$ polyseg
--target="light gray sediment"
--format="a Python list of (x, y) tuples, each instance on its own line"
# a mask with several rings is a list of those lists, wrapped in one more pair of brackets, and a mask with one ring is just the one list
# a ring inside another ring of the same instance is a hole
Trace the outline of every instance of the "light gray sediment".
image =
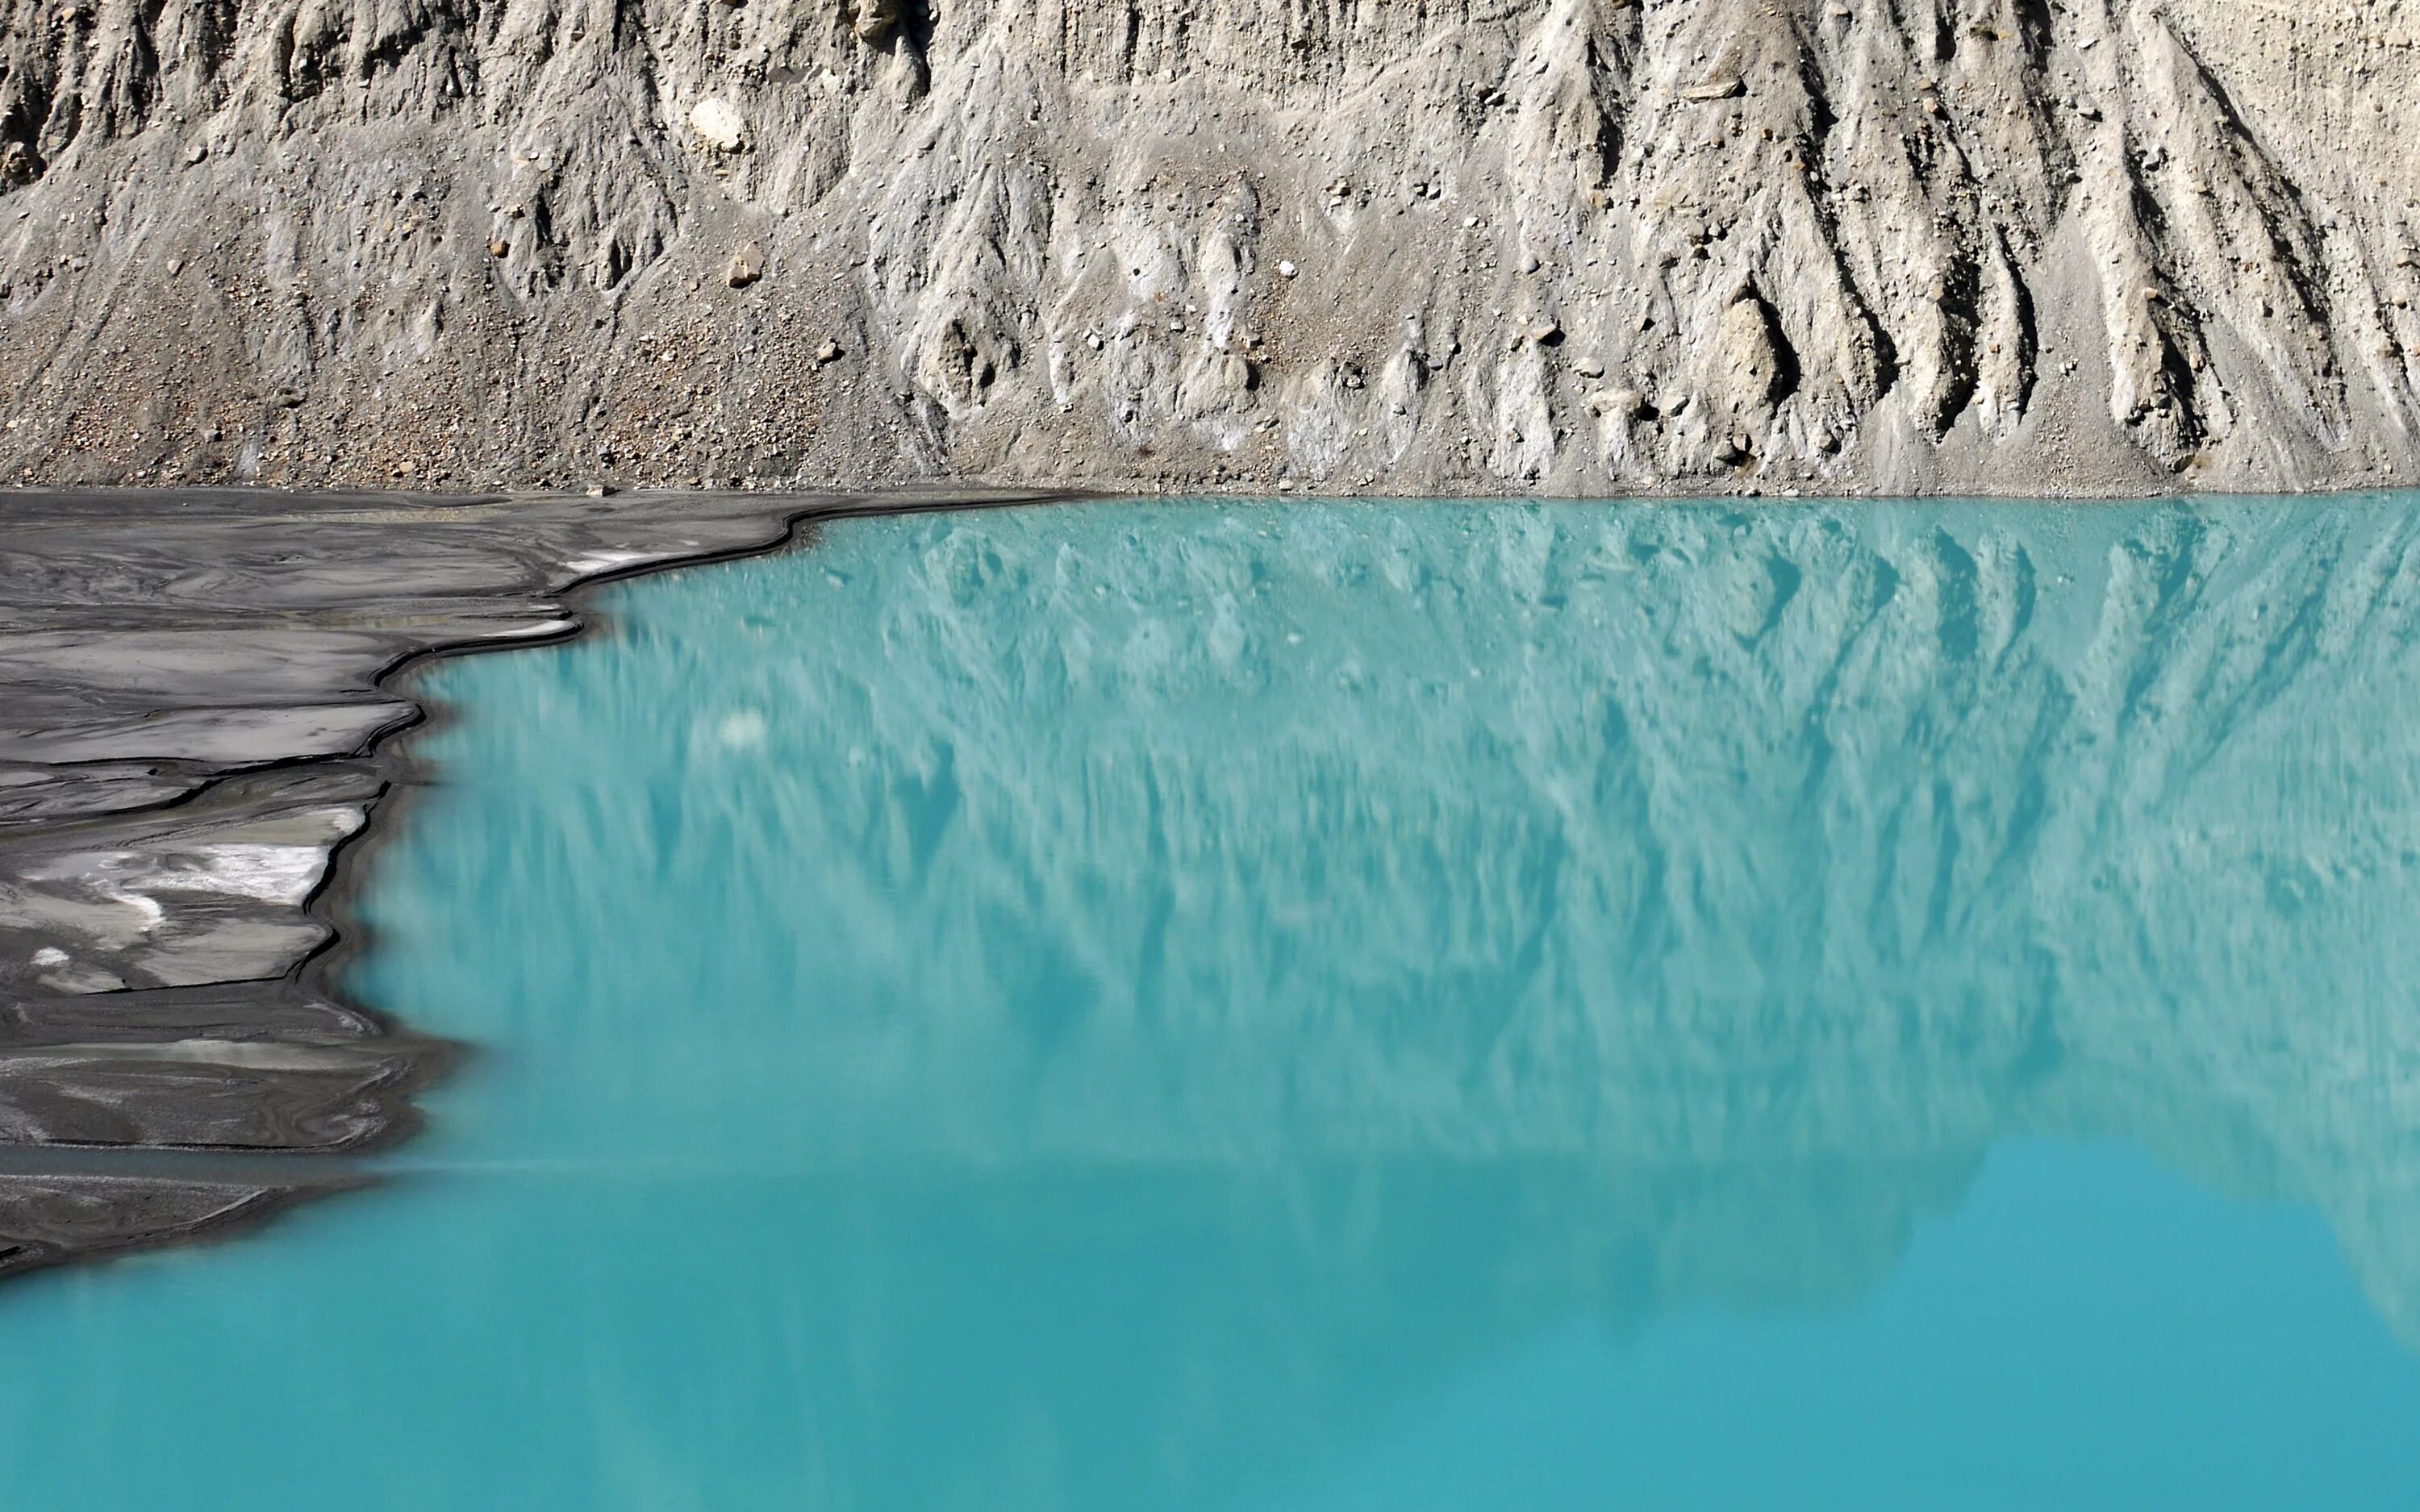
[(564, 592), (597, 577), (780, 545), (801, 519), (974, 500), (971, 496), (674, 494), (458, 498), (155, 490), (1, 495), (0, 501), (0, 1274), (194, 1236), (362, 1178), (340, 1161), (297, 1160), (360, 1150), (410, 1129), (411, 1093), (442, 1065), (450, 1049), (344, 1001), (326, 979), (334, 929), (324, 893), (335, 850), (363, 828), (400, 775), (380, 739), (417, 720), (419, 709), (385, 685), (399, 666), (431, 650), (495, 647), (567, 635), (578, 625)]
[(1980, 492), (2030, 497), (2420, 484), (2420, 1), (1845, 0), (690, 0), (657, 5), (0, 0), (0, 480), (426, 484), (982, 478), (1025, 484), (1374, 492)]

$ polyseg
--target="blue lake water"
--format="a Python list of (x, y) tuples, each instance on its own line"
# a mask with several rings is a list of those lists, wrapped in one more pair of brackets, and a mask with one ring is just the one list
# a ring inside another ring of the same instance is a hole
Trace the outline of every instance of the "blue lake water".
[(614, 587), (589, 640), (439, 665), (422, 685), (453, 716), (417, 740), (433, 779), (365, 856), (363, 1000), (478, 1047), (378, 1192), (304, 1209), (243, 1240), (0, 1288), (0, 1505), (49, 1509), (1001, 1509), (2399, 1508), (2420, 1499), (2420, 499), (2134, 507), (1097, 504), (836, 523), (798, 551)]

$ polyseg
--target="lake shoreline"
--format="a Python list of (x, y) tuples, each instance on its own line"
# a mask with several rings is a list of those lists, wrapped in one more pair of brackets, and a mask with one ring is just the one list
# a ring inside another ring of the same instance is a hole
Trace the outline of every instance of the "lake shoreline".
[(463, 1050), (350, 1002), (335, 984), (365, 939), (350, 905), (361, 871), (348, 862), (417, 782), (395, 738), (432, 717), (401, 681), (432, 658), (568, 640), (590, 628), (580, 595), (628, 576), (780, 550), (827, 518), (1047, 501), (1063, 495), (959, 489), (891, 493), (416, 494), (126, 489), (0, 495), (12, 557), (0, 586), (0, 887), (12, 917), (0, 927), (0, 1277), (215, 1236), (308, 1198), (376, 1181), (347, 1157), (408, 1139), (418, 1126), (414, 1097), (456, 1064)]

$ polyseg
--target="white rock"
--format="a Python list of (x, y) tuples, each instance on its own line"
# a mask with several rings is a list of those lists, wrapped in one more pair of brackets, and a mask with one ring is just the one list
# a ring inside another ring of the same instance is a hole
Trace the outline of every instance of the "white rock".
[(721, 152), (738, 152), (747, 145), (746, 122), (736, 106), (720, 96), (708, 96), (697, 102), (689, 113), (689, 121), (692, 130), (707, 147)]

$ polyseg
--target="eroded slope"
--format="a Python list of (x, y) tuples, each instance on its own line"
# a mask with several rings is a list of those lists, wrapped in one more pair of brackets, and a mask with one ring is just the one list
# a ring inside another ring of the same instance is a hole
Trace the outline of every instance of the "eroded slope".
[(1662, 488), (1980, 489), (2017, 493), (2364, 484), (2414, 478), (2415, 348), (2414, 5), (1997, 0), (1528, 0), (1524, 3), (813, 0), (662, 3), (9, 0), (0, 39), (0, 465), (17, 477), (518, 480), (572, 476), (861, 479), (957, 471), (1009, 478), (1454, 490)]

